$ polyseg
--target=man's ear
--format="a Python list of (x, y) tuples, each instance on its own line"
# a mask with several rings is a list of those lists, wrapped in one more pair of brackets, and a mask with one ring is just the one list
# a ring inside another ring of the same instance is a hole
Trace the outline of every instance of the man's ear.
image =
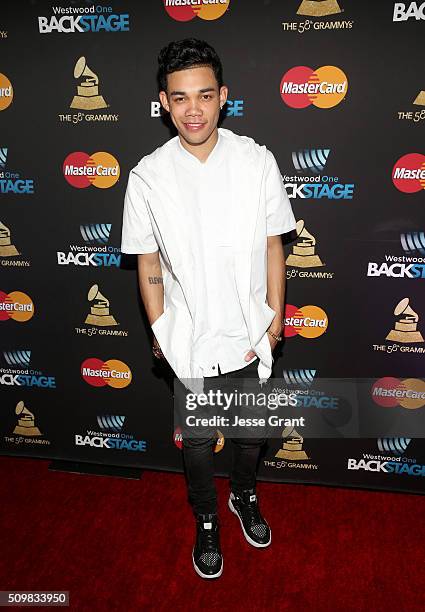
[(227, 100), (228, 94), (228, 90), (227, 86), (222, 86), (220, 89), (219, 95), (220, 99), (220, 106), (223, 107)]
[(169, 106), (168, 99), (167, 95), (165, 91), (160, 91), (159, 94), (160, 101), (163, 108), (168, 112), (170, 112), (170, 108)]

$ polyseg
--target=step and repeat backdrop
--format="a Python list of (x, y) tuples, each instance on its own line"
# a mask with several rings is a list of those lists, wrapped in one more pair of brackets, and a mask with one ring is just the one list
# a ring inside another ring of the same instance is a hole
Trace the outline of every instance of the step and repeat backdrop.
[[(220, 54), (230, 95), (220, 125), (264, 144), (275, 154), (297, 221), (297, 235), (285, 240), (287, 284), (284, 341), (275, 353), (274, 376), (305, 389), (300, 414), (320, 414), (338, 426), (347, 417), (330, 393), (307, 393), (318, 378), (368, 380), (367, 394), (378, 426), (376, 436), (309, 439), (293, 428), (283, 428), (281, 438), (268, 440), (261, 459), (258, 478), (271, 481), (318, 483), (424, 492), (425, 448), (419, 415), (425, 412), (425, 201), (425, 79), (424, 64), (425, 2), (342, 0), (164, 0), (96, 2), (79, 0), (3, 2), (0, 18), (0, 377), (1, 395), (0, 454), (70, 460), (110, 465), (182, 471), (181, 434), (174, 426), (172, 371), (152, 357), (150, 328), (138, 293), (136, 258), (120, 254), (123, 200), (129, 171), (143, 157), (175, 135), (160, 111), (156, 83), (157, 53), (167, 42), (192, 36), (207, 40)], [(215, 451), (217, 474), (229, 473), (231, 442), (219, 435)], [(396, 423), (409, 418), (417, 419), (418, 431), (400, 438)]]

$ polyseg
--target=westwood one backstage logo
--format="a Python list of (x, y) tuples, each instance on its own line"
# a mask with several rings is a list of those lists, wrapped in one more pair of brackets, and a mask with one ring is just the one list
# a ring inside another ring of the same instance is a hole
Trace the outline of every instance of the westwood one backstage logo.
[(412, 19), (417, 21), (420, 20), (425, 20), (425, 2), (420, 3), (412, 1), (414, 2), (397, 2), (394, 4), (393, 17), (394, 22), (406, 21)]
[(56, 6), (52, 6), (52, 11), (53, 15), (47, 16), (38, 16), (38, 29), (40, 34), (61, 33), (85, 33), (89, 32), (93, 33), (104, 32), (122, 32), (129, 31), (129, 14), (125, 13), (115, 14), (111, 6), (91, 5), (93, 6), (70, 6), (66, 7)]

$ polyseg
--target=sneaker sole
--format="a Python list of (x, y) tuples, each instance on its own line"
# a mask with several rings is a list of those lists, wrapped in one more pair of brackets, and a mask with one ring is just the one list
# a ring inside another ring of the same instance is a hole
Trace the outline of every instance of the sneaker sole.
[(205, 574), (199, 569), (195, 563), (193, 554), (193, 550), (192, 552), (192, 556), (193, 566), (197, 574), (201, 577), (207, 579), (211, 579), (220, 577), (222, 575), (224, 562), (222, 561), (221, 568), (219, 572), (215, 574)]
[(270, 538), (268, 542), (264, 544), (259, 543), (252, 539), (247, 533), (245, 529), (241, 518), (239, 514), (233, 505), (232, 501), (229, 496), (228, 505), (228, 506), (232, 513), (234, 513), (238, 518), (240, 522), (243, 533), (246, 539), (252, 546), (257, 547), (268, 547), (271, 543), (271, 529), (270, 532)]

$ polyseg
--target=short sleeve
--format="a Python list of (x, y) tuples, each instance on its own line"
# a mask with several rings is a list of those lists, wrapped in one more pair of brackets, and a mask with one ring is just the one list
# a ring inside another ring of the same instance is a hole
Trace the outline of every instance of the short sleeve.
[(129, 254), (143, 254), (152, 253), (158, 251), (158, 245), (153, 233), (151, 221), (149, 216), (140, 178), (131, 170), (129, 177), (124, 200), (123, 219), (121, 241), (121, 252)]
[(266, 201), (267, 229), (267, 236), (279, 235), (290, 232), (296, 228), (296, 223), (288, 196), (284, 187), (282, 177), (274, 155), (268, 149), (267, 153), (265, 187)]

